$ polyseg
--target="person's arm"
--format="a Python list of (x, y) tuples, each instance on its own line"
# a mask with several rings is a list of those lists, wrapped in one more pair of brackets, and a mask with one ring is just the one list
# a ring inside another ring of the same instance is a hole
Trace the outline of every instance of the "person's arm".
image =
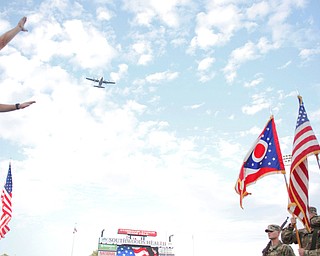
[(25, 32), (27, 31), (24, 27), (25, 24), (27, 19), (26, 17), (23, 17), (19, 22), (17, 25), (17, 26), (1, 35), (0, 38), (0, 50), (6, 46), (20, 31), (24, 31)]
[(310, 250), (306, 250), (302, 248), (300, 248), (298, 249), (299, 255), (300, 256), (319, 256), (320, 254), (320, 249)]
[(28, 102), (12, 104), (0, 104), (0, 112), (7, 112), (16, 110), (23, 109), (29, 106), (34, 103), (36, 102), (34, 101), (28, 101)]
[(284, 228), (281, 233), (281, 239), (284, 244), (289, 244), (296, 243), (294, 228), (293, 228), (292, 224), (289, 224), (288, 227)]

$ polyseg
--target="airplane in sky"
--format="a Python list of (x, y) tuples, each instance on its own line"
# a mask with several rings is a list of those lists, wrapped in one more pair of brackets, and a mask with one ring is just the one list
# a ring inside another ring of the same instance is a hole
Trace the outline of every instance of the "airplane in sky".
[(108, 84), (115, 84), (115, 82), (109, 81), (104, 80), (103, 77), (101, 77), (98, 79), (90, 78), (86, 77), (86, 79), (91, 81), (98, 82), (98, 85), (94, 85), (94, 87), (101, 88), (106, 88), (102, 85), (103, 83)]

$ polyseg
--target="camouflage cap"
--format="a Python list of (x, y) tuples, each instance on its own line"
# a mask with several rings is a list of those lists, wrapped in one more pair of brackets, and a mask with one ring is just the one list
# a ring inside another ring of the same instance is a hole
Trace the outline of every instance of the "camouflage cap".
[(279, 225), (273, 224), (272, 225), (268, 225), (267, 229), (264, 231), (266, 232), (281, 231), (281, 229)]
[(317, 210), (316, 207), (309, 207), (309, 212), (315, 214), (317, 214)]

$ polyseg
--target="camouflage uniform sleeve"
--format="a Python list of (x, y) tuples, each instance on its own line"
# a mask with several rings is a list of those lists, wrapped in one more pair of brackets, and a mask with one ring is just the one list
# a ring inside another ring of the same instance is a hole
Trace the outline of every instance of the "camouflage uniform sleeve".
[(314, 250), (305, 250), (304, 255), (305, 256), (319, 256), (320, 254), (320, 249), (316, 249)]
[(296, 238), (295, 232), (294, 231), (292, 226), (291, 228), (290, 224), (288, 227), (282, 230), (281, 235), (281, 239), (283, 243), (288, 244), (297, 243)]
[(283, 254), (280, 255), (287, 256), (295, 256), (295, 254), (291, 246), (289, 245), (284, 244), (283, 246), (284, 246)]

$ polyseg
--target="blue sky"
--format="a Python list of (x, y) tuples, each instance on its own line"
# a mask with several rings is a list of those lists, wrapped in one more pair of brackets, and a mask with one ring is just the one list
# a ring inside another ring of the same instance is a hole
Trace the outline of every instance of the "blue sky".
[[(239, 197), (233, 189), (244, 157), (272, 114), (275, 118), (282, 154), (291, 153), (298, 108), (297, 92), (302, 95), (309, 118), (316, 134), (320, 131), (319, 80), (320, 49), (319, 16), (320, 6), (317, 1), (294, 0), (274, 1), (223, 0), (207, 1), (176, 0), (154, 1), (139, 0), (125, 1), (98, 0), (94, 1), (24, 1), (4, 1), (0, 8), (0, 26), (3, 33), (16, 25), (22, 16), (27, 16), (27, 32), (18, 34), (0, 53), (0, 103), (13, 103), (36, 99), (36, 104), (24, 110), (1, 114), (0, 139), (1, 144), (0, 165), (0, 183), (5, 182), (9, 161), (12, 161), (13, 189), (13, 217), (10, 223), (11, 231), (0, 242), (0, 254), (32, 256), (71, 255), (74, 225), (77, 224), (73, 253), (77, 256), (87, 256), (97, 249), (97, 241), (103, 228), (106, 236), (114, 237), (118, 228), (157, 230), (159, 240), (167, 240), (169, 235), (174, 234), (173, 241), (177, 256), (195, 256), (205, 254), (209, 244), (218, 255), (228, 249), (228, 255), (242, 255), (251, 256), (259, 254), (268, 242), (264, 229), (271, 223), (281, 224), (289, 214), (286, 209), (287, 197), (283, 175), (273, 175), (263, 178), (247, 189), (253, 194), (244, 199), (244, 209), (239, 208)], [(320, 173), (314, 158), (310, 158), (310, 203), (319, 208)], [(117, 82), (102, 89), (95, 88), (85, 77), (102, 77)]]

